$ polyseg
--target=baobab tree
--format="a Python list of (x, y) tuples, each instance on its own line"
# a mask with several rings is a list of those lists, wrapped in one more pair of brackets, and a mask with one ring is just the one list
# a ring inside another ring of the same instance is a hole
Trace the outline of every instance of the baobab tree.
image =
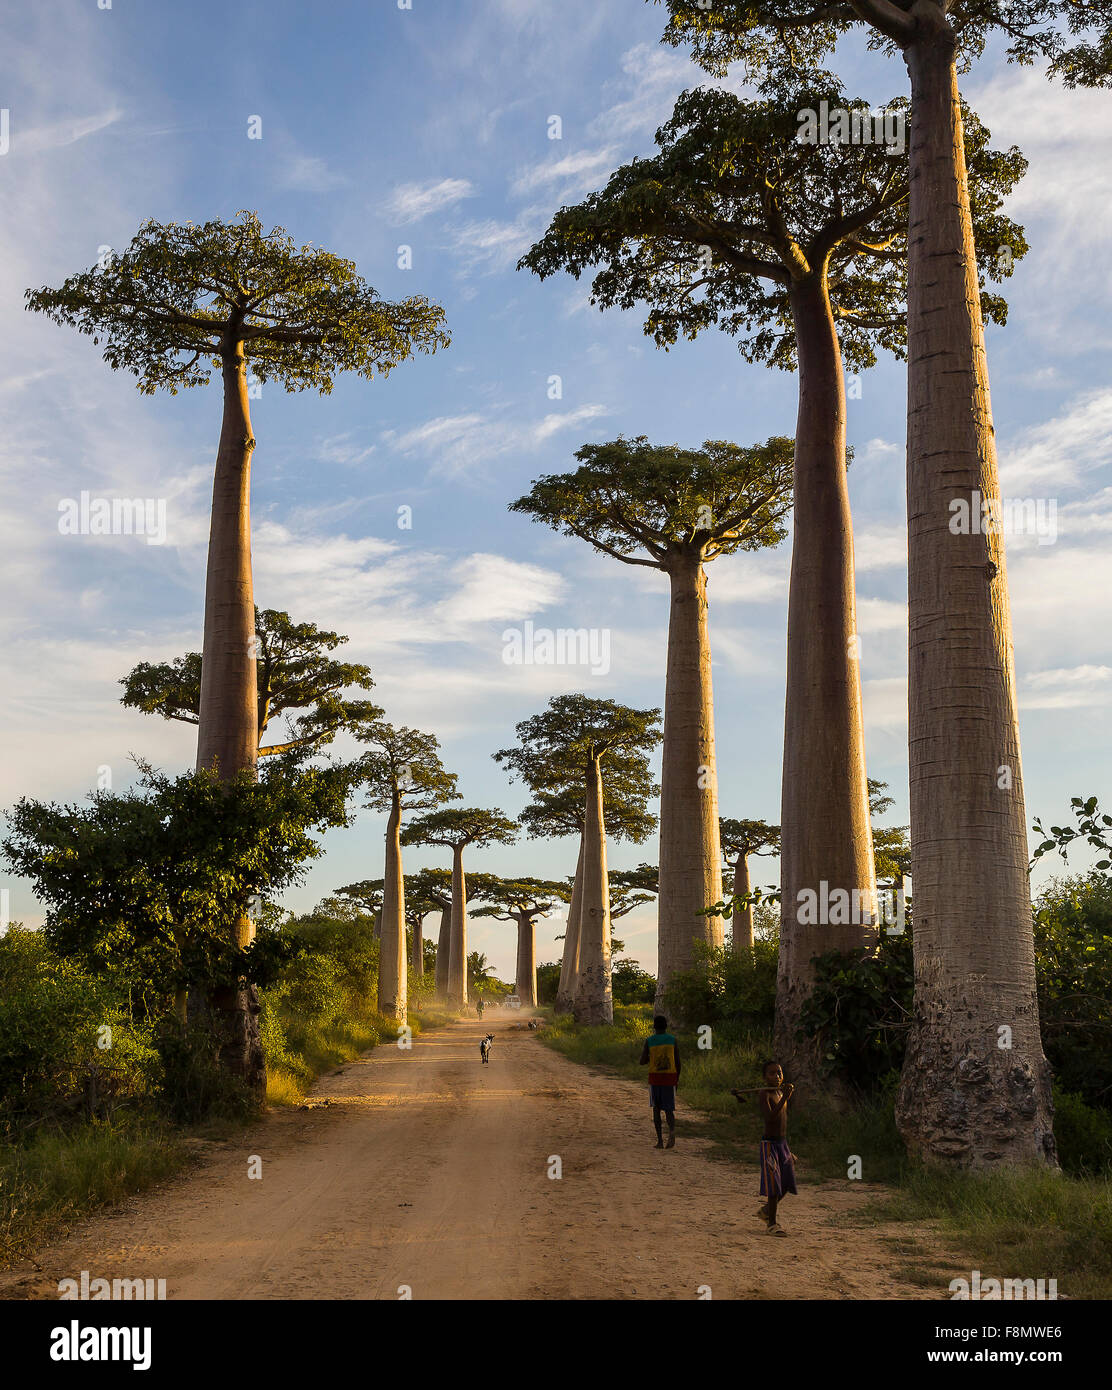
[(746, 900), (752, 889), (748, 860), (750, 855), (775, 854), (780, 853), (781, 827), (771, 825), (762, 820), (723, 818), (720, 823), (721, 842), (727, 865), (732, 868), (732, 890), (734, 905), (731, 920), (731, 945), (734, 953), (752, 949), (754, 942), (752, 900)]
[(570, 890), (567, 884), (529, 878), (510, 880), (498, 880), (490, 876), (493, 881), (483, 884), (481, 896), (484, 904), (473, 911), (472, 916), (514, 922), (518, 929), (515, 983), (516, 992), (524, 1005), (534, 1008), (537, 1004), (535, 934), (536, 919), (546, 917), (560, 901), (569, 901)]
[[(258, 758), (318, 748), (330, 743), (350, 718), (378, 718), (382, 712), (367, 702), (344, 699), (345, 689), (372, 690), (374, 683), (368, 665), (337, 661), (330, 653), (349, 640), (346, 636), (320, 629), (313, 623), (294, 623), (286, 612), (255, 609)], [(194, 725), (199, 724), (202, 656), (200, 652), (188, 652), (166, 663), (138, 663), (120, 683), (123, 687), (122, 705)], [(268, 727), (282, 717), (290, 723), (288, 738), (264, 745)]]
[[(450, 848), (452, 852), (452, 903), (446, 1000), (454, 1008), (464, 1008), (468, 1002), (466, 964), (467, 958), (467, 883), (463, 863), (463, 853), (470, 845), (509, 844), (517, 840), (518, 826), (498, 809), (462, 808), (445, 808), (425, 815), (412, 822), (401, 835), (401, 843), (407, 845), (434, 845)], [(438, 979), (440, 969), (438, 952)]]
[(379, 940), (381, 933), (381, 923), (382, 903), (384, 879), (371, 879), (358, 881), (335, 889), (335, 895), (359, 907), (374, 920), (374, 937)]
[(378, 1012), (404, 1022), (407, 1014), (407, 986), (405, 892), (401, 850), (401, 822), (404, 811), (434, 809), (447, 800), (459, 799), (455, 774), (448, 774), (441, 763), (437, 738), (410, 728), (397, 728), (380, 719), (356, 723), (351, 730), (356, 740), (370, 748), (355, 764), (357, 778), (367, 789), (366, 808), (387, 813), (384, 881), (381, 922), (378, 985)]
[[(898, 143), (801, 143), (800, 111), (850, 109), (859, 122), (869, 108), (849, 100), (828, 74), (791, 72), (766, 80), (764, 98), (749, 102), (717, 89), (686, 92), (657, 136), (660, 153), (617, 170), (603, 191), (557, 214), (547, 235), (521, 262), (543, 275), (563, 266), (577, 276), (589, 265), (603, 265), (593, 282), (593, 299), (602, 305), (648, 305), (645, 331), (664, 347), (713, 325), (735, 337), (745, 358), (799, 371), (799, 401), (795, 446), (793, 538), (789, 594), (782, 808), (782, 924), (777, 997), (776, 1049), (797, 1082), (814, 1060), (795, 1046), (800, 1008), (813, 983), (812, 958), (823, 951), (868, 946), (875, 940), (876, 892), (868, 810), (847, 464), (844, 358), (858, 371), (874, 364), (880, 346), (902, 355), (906, 338), (907, 159)], [(966, 140), (975, 185), (981, 277), (1006, 275), (1026, 248), (1021, 231), (1000, 214), (1000, 203), (1026, 165), (1016, 150), (1002, 155), (987, 149), (988, 132), (970, 115)], [(835, 902), (849, 901), (849, 914), (813, 912), (814, 901)], [(1001, 299), (985, 293), (986, 311), (1001, 322), (1007, 309)]]
[[(218, 368), (223, 384), (223, 416), (216, 458), (207, 571), (196, 767), (229, 782), (257, 767), (258, 709), (250, 529), (250, 472), (255, 441), (250, 421), (248, 370), (260, 385), (274, 380), (288, 392), (311, 388), (328, 395), (338, 372), (352, 371), (366, 378), (384, 376), (416, 351), (428, 353), (448, 344), (442, 309), (419, 295), (394, 303), (381, 300), (348, 261), (308, 244), (299, 249), (281, 227), (265, 235), (258, 215), (244, 211), (235, 223), (143, 223), (125, 251), (67, 279), (60, 287), (26, 291), (26, 307), (92, 337), (109, 366), (132, 372), (143, 394), (202, 386)], [(249, 989), (228, 987), (213, 998), (220, 1020), (222, 1062), (236, 1075), (264, 1076), (256, 999)], [(237, 950), (250, 943), (250, 921), (244, 914), (229, 928)]]
[[(533, 799), (518, 818), (530, 839), (576, 835), (578, 842), (576, 871), (573, 878), (555, 1007), (557, 1014), (572, 1013), (578, 976), (579, 934), (585, 812), (583, 788), (577, 783), (557, 792), (534, 792)], [(643, 758), (624, 759), (619, 753), (608, 761), (603, 779), (603, 808), (606, 833), (610, 839), (641, 844), (656, 831), (658, 820), (646, 809), (649, 798), (658, 795), (660, 790), (649, 775)]]
[(577, 769), (582, 779), (585, 808), (579, 915), (577, 984), (572, 1013), (577, 1023), (612, 1024), (613, 1008), (610, 973), (610, 927), (603, 790), (604, 767), (611, 758), (641, 765), (641, 778), (649, 780), (647, 754), (660, 741), (659, 709), (638, 710), (578, 693), (553, 697), (545, 711), (515, 725), (520, 745), (494, 753), (495, 758), (535, 791), (566, 789), (568, 769)]
[(659, 891), (659, 872), (657, 866), (643, 864), (632, 870), (611, 871), (609, 875), (610, 901), (611, 921), (621, 918), (639, 906), (653, 902)]
[(789, 439), (777, 438), (747, 449), (724, 441), (706, 441), (701, 450), (651, 445), (645, 437), (582, 447), (575, 455), (581, 465), (574, 473), (546, 476), (510, 506), (625, 563), (662, 570), (669, 578), (670, 594), (660, 811), (660, 860), (658, 993), (663, 1000), (671, 975), (692, 965), (695, 940), (713, 947), (722, 943), (721, 920), (704, 912), (721, 895), (717, 784), (705, 565), (720, 555), (777, 545), (786, 535), (784, 519), (791, 506), (792, 446)]
[[(435, 988), (437, 994), (443, 994), (447, 985), (447, 968), (450, 945), (451, 904), (452, 900), (451, 873), (443, 869), (425, 868), (412, 875), (406, 875), (406, 894), (407, 908), (412, 901), (421, 915), (413, 935), (411, 955), (411, 967), (419, 977), (425, 973), (425, 953), (422, 932), (424, 917), (434, 912), (440, 912), (439, 934), (436, 945)], [(443, 958), (444, 979), (441, 983), (441, 954)], [(414, 919), (410, 917), (411, 927)]]
[[(908, 483), (910, 828), (915, 899), (915, 1009), (896, 1108), (900, 1133), (911, 1151), (936, 1164), (970, 1166), (1055, 1161), (1050, 1080), (1039, 1029), (1010, 611), (1003, 538), (999, 526), (953, 529), (954, 505), (999, 505), (1000, 491), (987, 368), (963, 108), (958, 95), (958, 72), (998, 37), (1009, 61), (1040, 62), (1069, 86), (1112, 86), (1112, 25), (1107, 7), (1053, 0), (967, 4), (944, 0), (861, 0), (814, 7), (809, 0), (717, 0), (711, 11), (692, 0), (669, 0), (668, 42), (693, 41), (696, 62), (719, 74), (736, 60), (755, 81), (787, 64), (813, 66), (848, 36), (901, 55), (909, 73), (912, 115), (908, 249)], [(997, 1046), (1002, 1024), (1010, 1028), (1008, 1050)]]

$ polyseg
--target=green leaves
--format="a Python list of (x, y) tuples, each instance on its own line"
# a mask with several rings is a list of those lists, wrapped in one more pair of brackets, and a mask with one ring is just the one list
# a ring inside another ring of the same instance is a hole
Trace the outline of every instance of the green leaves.
[(439, 743), (435, 736), (409, 728), (396, 728), (378, 717), (354, 722), (352, 732), (357, 741), (371, 746), (371, 751), (363, 755), (354, 766), (354, 774), (368, 789), (367, 805), (371, 810), (390, 811), (396, 794), (403, 809), (433, 809), (444, 801), (461, 799), (456, 789), (457, 777), (444, 769), (439, 756)]
[(484, 906), (477, 908), (471, 915), (506, 919), (545, 917), (558, 902), (570, 901), (570, 886), (565, 883), (530, 878), (514, 879), (502, 879), (494, 875), (468, 875), (469, 896), (482, 900)]
[(874, 1090), (901, 1067), (911, 1018), (914, 979), (913, 956), (910, 931), (898, 936), (880, 933), (875, 954), (863, 948), (848, 952), (831, 951), (814, 958), (815, 984), (801, 1011), (801, 1033), (816, 1040), (827, 1070), (837, 1071), (861, 1090)]
[(720, 840), (724, 853), (728, 855), (749, 854), (779, 854), (781, 837), (779, 826), (773, 826), (761, 820), (720, 818)]
[(1054, 881), (1041, 893), (1035, 905), (1034, 929), (1040, 1017), (1046, 1051), (1059, 1085), (1084, 1096), (1088, 1103), (1107, 1107), (1112, 1099), (1112, 878), (1100, 871), (1083, 876)]
[(304, 861), (321, 853), (313, 832), (346, 823), (347, 776), (342, 769), (300, 770), (278, 758), (259, 783), (246, 776), (228, 784), (204, 772), (170, 779), (145, 767), (138, 789), (121, 794), (97, 792), (87, 808), (21, 800), (10, 815), (10, 832), (2, 846), (8, 865), (34, 882), (36, 895), (49, 905), (45, 926), (49, 942), (96, 972), (119, 967), (165, 993), (198, 982), (234, 981), (240, 973), (258, 982), (272, 974), (265, 931), (247, 952), (237, 952), (229, 943), (231, 924), (258, 899), (277, 893), (301, 877)]
[[(340, 693), (351, 686), (370, 691), (374, 683), (367, 665), (337, 661), (328, 654), (349, 640), (338, 633), (321, 630), (313, 623), (294, 623), (284, 611), (255, 609), (256, 655), (260, 744), (272, 720), (295, 715), (289, 740), (260, 747), (260, 757), (331, 744), (337, 732), (354, 718), (377, 717), (382, 712), (365, 701), (346, 701)], [(121, 704), (166, 718), (194, 724), (199, 722), (202, 654), (192, 651), (167, 663), (139, 663), (120, 683), (124, 688)]]
[[(868, 112), (868, 103), (846, 97), (835, 76), (799, 65), (787, 72), (762, 73), (762, 99), (747, 101), (717, 88), (683, 92), (670, 119), (657, 133), (658, 155), (619, 167), (602, 191), (556, 214), (546, 235), (519, 262), (543, 278), (564, 269), (577, 278), (596, 267), (591, 300), (602, 308), (648, 306), (644, 332), (663, 348), (715, 326), (737, 340), (745, 359), (793, 369), (796, 355), (792, 286), (817, 277), (827, 286), (846, 362), (854, 371), (874, 365), (878, 347), (903, 356), (906, 340), (906, 263), (908, 156), (905, 146), (880, 143), (800, 143), (800, 111), (838, 110)], [(987, 149), (988, 131), (963, 104), (972, 213), (981, 281), (1005, 278), (1028, 248), (1021, 229), (1002, 214), (1003, 200), (1027, 167), (1018, 149), (1002, 153)], [(1005, 321), (1007, 305), (998, 295), (982, 294), (982, 312), (997, 323)], [(902, 98), (886, 108), (907, 114)]]
[[(1063, 861), (1068, 861), (1068, 849), (1076, 840), (1083, 840), (1096, 850), (1112, 856), (1112, 837), (1107, 833), (1112, 824), (1112, 817), (1101, 813), (1097, 796), (1091, 796), (1086, 799), (1075, 797), (1070, 800), (1077, 824), (1076, 828), (1053, 825), (1047, 830), (1039, 819), (1034, 819), (1032, 828), (1044, 838), (1034, 852), (1030, 867), (1046, 854), (1056, 849)], [(1103, 858), (1097, 861), (1096, 868), (1103, 871), (1112, 867), (1112, 858)]]
[(475, 844), (484, 845), (494, 843), (509, 844), (517, 840), (518, 826), (498, 809), (460, 808), (445, 808), (414, 820), (401, 832), (401, 842), (406, 845), (429, 844), (455, 848)]
[(202, 224), (145, 222), (124, 252), (102, 265), (70, 277), (57, 289), (26, 290), (27, 308), (104, 342), (103, 359), (113, 368), (131, 371), (143, 393), (204, 385), (213, 366), (242, 357), (258, 382), (277, 381), (289, 392), (309, 388), (328, 394), (339, 371), (353, 371), (364, 377), (383, 376), (415, 352), (429, 353), (450, 344), (442, 309), (419, 295), (396, 303), (385, 302), (356, 272), (354, 264), (310, 244), (298, 248), (281, 226), (264, 235), (258, 215), (244, 210), (235, 224), (214, 220)]
[[(643, 760), (634, 755), (627, 758), (612, 754), (603, 769), (603, 810), (608, 838), (643, 844), (655, 831), (659, 819), (647, 810), (649, 798), (659, 794), (659, 788), (653, 781)], [(557, 837), (582, 834), (584, 826), (584, 798), (582, 780), (578, 778), (574, 783), (552, 792), (534, 790), (532, 800), (520, 814), (519, 821), (530, 838)]]
[[(1112, 67), (1112, 37), (1106, 0), (966, 0), (954, 5), (930, 4), (920, 8), (906, 3), (882, 4), (875, 0), (825, 4), (807, 0), (696, 0), (665, 0), (669, 15), (664, 41), (672, 44), (691, 43), (695, 61), (713, 74), (724, 75), (732, 63), (739, 63), (748, 81), (765, 82), (771, 72), (816, 65), (829, 54), (842, 35), (857, 29), (872, 47), (892, 53), (922, 37), (931, 38), (932, 26), (949, 23), (963, 66), (979, 55), (994, 34), (1005, 42), (1008, 60), (1026, 65), (1044, 59), (1050, 74), (1061, 76), (1069, 86), (1109, 86)], [(1085, 35), (1082, 41), (1069, 46), (1066, 35)]]
[(645, 436), (580, 447), (576, 454), (582, 466), (573, 473), (546, 476), (534, 482), (531, 492), (510, 504), (509, 510), (529, 515), (565, 534), (573, 535), (625, 562), (666, 568), (685, 554), (707, 560), (739, 550), (753, 550), (778, 544), (786, 536), (785, 518), (792, 504), (793, 441), (781, 436), (747, 448), (724, 441), (706, 441), (701, 450), (651, 445)]
[(520, 745), (493, 753), (494, 760), (510, 769), (512, 776), (520, 777), (535, 793), (564, 793), (576, 788), (581, 795), (584, 775), (592, 758), (603, 762), (605, 785), (606, 771), (620, 768), (624, 786), (648, 797), (660, 791), (651, 782), (645, 755), (661, 741), (660, 709), (641, 710), (577, 693), (552, 697), (545, 711), (515, 725)]

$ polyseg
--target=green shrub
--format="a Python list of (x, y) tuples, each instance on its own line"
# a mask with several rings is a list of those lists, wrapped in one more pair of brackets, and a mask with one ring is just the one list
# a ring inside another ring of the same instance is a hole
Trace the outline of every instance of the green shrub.
[(257, 1106), (256, 1099), (246, 1086), (219, 1065), (219, 1045), (210, 1029), (194, 1023), (184, 1027), (175, 1017), (161, 1020), (154, 1034), (161, 1068), (157, 1101), (160, 1113), (174, 1123), (189, 1125), (211, 1118), (233, 1119), (249, 1115)]
[(641, 968), (634, 960), (621, 960), (614, 967), (612, 973), (612, 991), (615, 1004), (630, 1005), (654, 1002), (657, 978)]
[(41, 1249), (43, 1239), (74, 1218), (146, 1187), (180, 1168), (188, 1156), (184, 1145), (160, 1128), (118, 1123), (114, 1125), (93, 1123), (68, 1131), (37, 1131), (22, 1144), (0, 1146), (0, 1263)]
[(561, 971), (561, 963), (546, 962), (537, 967), (537, 981), (538, 1003), (542, 1005), (553, 1005), (556, 999)]
[(667, 1010), (675, 1018), (693, 1026), (704, 1023), (733, 1025), (736, 1032), (771, 1029), (774, 1015), (778, 945), (775, 940), (756, 941), (752, 950), (733, 953), (729, 947), (709, 948), (696, 944), (696, 963), (691, 970), (674, 974), (668, 983)]
[(93, 977), (73, 963), (58, 957), (40, 934), (13, 924), (0, 942), (0, 1131), (15, 1137), (38, 1125), (78, 1118), (106, 1118), (123, 1106), (135, 1106), (151, 1097), (159, 1086), (160, 1068), (149, 1025), (134, 1022), (128, 1012), (127, 999), (119, 997), (109, 979)]
[(1075, 1176), (1094, 1175), (1112, 1175), (1112, 1116), (1105, 1110), (1088, 1105), (1082, 1097), (1061, 1090), (1056, 1086), (1054, 1090), (1054, 1130), (1060, 1164), (1065, 1172)]
[(801, 1012), (801, 1024), (806, 1035), (816, 1040), (823, 1067), (828, 1072), (836, 1072), (861, 1092), (869, 1093), (885, 1086), (902, 1066), (912, 1006), (914, 984), (911, 933), (907, 930), (897, 936), (881, 931), (875, 956), (864, 949), (825, 953), (814, 960), (815, 985)]
[(1087, 1104), (1112, 1109), (1112, 877), (1095, 871), (1089, 875), (1056, 880), (1045, 889), (1036, 902), (1034, 924), (1040, 1016), (1046, 1054), (1061, 1088), (1084, 1099)]

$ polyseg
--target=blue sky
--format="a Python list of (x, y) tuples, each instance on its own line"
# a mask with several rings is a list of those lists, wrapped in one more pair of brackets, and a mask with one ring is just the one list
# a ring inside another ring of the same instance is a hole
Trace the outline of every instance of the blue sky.
[[(241, 207), (350, 259), (385, 298), (421, 293), (444, 305), (453, 346), (372, 383), (342, 379), (329, 398), (266, 387), (253, 405), (256, 601), (350, 635), (349, 658), (371, 664), (388, 718), (435, 732), (467, 803), (518, 812), (523, 798), (489, 757), (553, 694), (576, 689), (646, 707), (662, 703), (667, 595), (664, 577), (616, 563), (505, 511), (539, 474), (567, 469), (578, 446), (628, 433), (691, 446), (711, 437), (750, 443), (794, 430), (795, 377), (744, 365), (731, 341), (716, 333), (663, 354), (641, 332), (641, 315), (589, 309), (586, 282), (538, 279), (513, 268), (557, 208), (601, 186), (616, 164), (653, 150), (653, 133), (684, 88), (707, 82), (682, 52), (661, 46), (662, 10), (641, 0), (415, 0), (409, 11), (388, 0), (311, 7), (290, 3), (160, 6), (71, 0), (10, 15), (0, 105), (9, 111), (9, 149), (0, 159), (0, 373), (5, 754), (0, 771), (0, 806), (23, 796), (80, 801), (107, 766), (118, 789), (133, 780), (133, 753), (176, 771), (193, 764), (194, 731), (122, 709), (116, 682), (136, 663), (199, 648), (209, 491), (219, 418), (218, 387), (147, 399), (105, 365), (90, 341), (22, 312), (23, 288), (54, 283), (128, 242), (141, 221), (232, 218)], [(1062, 819), (1070, 796), (1106, 791), (1109, 765), (1112, 387), (1109, 383), (1112, 141), (1108, 93), (1068, 93), (989, 54), (963, 85), (999, 145), (1020, 144), (1032, 166), (1009, 204), (1033, 248), (1008, 285), (1010, 322), (987, 340), (1004, 495), (1057, 501), (1058, 540), (1012, 539), (1009, 558), (1028, 813)], [(869, 773), (888, 781), (897, 803), (889, 821), (906, 823), (906, 587), (903, 465), (904, 371), (883, 360), (848, 405)], [(778, 820), (788, 548), (715, 561), (709, 574), (721, 807), (726, 814)], [(504, 665), (501, 633), (523, 623), (611, 630), (611, 671)], [(58, 502), (81, 494), (166, 499), (168, 539), (59, 535)], [(382, 818), (363, 811), (284, 901), (300, 911), (343, 882), (381, 874)], [(572, 842), (525, 842), (471, 855), (473, 869), (562, 877), (575, 868)], [(845, 44), (836, 65), (849, 90), (877, 104), (907, 91), (903, 65)], [(505, 975), (513, 970), (511, 932), (478, 918), (470, 934)], [(620, 924), (631, 954), (655, 968), (653, 915), (642, 911)], [(7, 879), (12, 919), (42, 921), (28, 884)], [(614, 868), (655, 857), (655, 846), (610, 845)], [(555, 958), (556, 919), (538, 930), (539, 960)], [(441, 862), (429, 851), (410, 853), (407, 868)], [(398, 507), (412, 507), (412, 530), (398, 530)]]

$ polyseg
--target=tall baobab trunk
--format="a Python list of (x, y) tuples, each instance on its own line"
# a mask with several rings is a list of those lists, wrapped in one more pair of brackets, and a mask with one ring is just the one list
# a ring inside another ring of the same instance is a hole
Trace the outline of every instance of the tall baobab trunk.
[(518, 940), (516, 970), (516, 992), (524, 1006), (537, 1007), (535, 937), (535, 919), (533, 913), (522, 913), (517, 916)]
[(448, 1004), (456, 1008), (465, 1008), (468, 1000), (466, 966), (467, 949), (466, 882), (462, 860), (463, 846), (453, 846), (452, 908), (447, 995)]
[(451, 941), (452, 908), (450, 904), (442, 907), (435, 965), (435, 989), (437, 997), (442, 1000), (447, 999)]
[[(251, 431), (243, 342), (231, 341), (222, 353), (223, 415), (215, 469), (207, 566), (197, 760), (197, 770), (212, 770), (226, 782), (245, 771), (255, 773), (258, 747), (258, 713), (250, 520), (250, 475), (254, 439)], [(254, 984), (214, 989), (212, 1002), (220, 1037), (220, 1063), (258, 1092), (266, 1089), (265, 1059), (258, 1027), (259, 1001)], [(232, 943), (241, 950), (250, 944), (254, 932), (246, 912), (229, 925)]]
[(412, 942), (411, 967), (419, 981), (424, 974), (424, 953), (423, 914), (418, 913), (414, 919), (412, 931)]
[(383, 911), (381, 906), (374, 912), (373, 919), (373, 930), (374, 938), (381, 943), (382, 931)]
[(794, 283), (791, 294), (799, 367), (799, 396), (794, 477), (794, 516), (788, 611), (785, 740), (782, 789), (782, 902), (774, 1047), (792, 1081), (816, 1082), (816, 1059), (796, 1038), (801, 1008), (813, 986), (812, 958), (825, 951), (876, 944), (876, 889), (866, 773), (855, 606), (853, 534), (846, 473), (844, 380), (840, 349), (825, 283), (825, 267), (815, 267), (808, 278)]
[(1050, 1079), (1040, 1040), (1009, 603), (1003, 539), (999, 534), (952, 534), (951, 502), (961, 502), (976, 515), (980, 500), (1000, 497), (952, 37), (944, 27), (904, 51), (913, 89), (909, 243), (909, 365), (908, 420), (910, 809), (914, 903), (915, 1010), (896, 1107), (898, 1127), (910, 1150), (927, 1160), (968, 1166), (1055, 1161)]
[(400, 843), (400, 796), (394, 792), (387, 827), (379, 960), (378, 993), (378, 1010), (383, 1016), (405, 1022), (407, 1010), (406, 936), (403, 870)]
[(251, 458), (255, 443), (250, 422), (243, 343), (236, 343), (222, 356), (223, 416), (215, 470), (207, 567), (197, 758), (197, 769), (215, 770), (224, 781), (256, 768), (258, 745), (258, 711), (250, 517)]
[[(753, 905), (750, 901), (743, 907), (735, 907), (731, 920), (731, 946), (734, 954), (738, 954), (744, 950), (752, 950), (754, 945)], [(735, 896), (742, 896), (751, 892), (751, 885), (747, 852), (743, 850), (738, 853), (734, 869), (733, 892)]]
[(579, 956), (579, 937), (582, 895), (583, 847), (583, 833), (581, 832), (577, 867), (570, 898), (560, 975), (555, 1004), (555, 1013), (560, 1014), (571, 1014), (573, 1010), (578, 976)]
[(665, 1004), (668, 981), (675, 972), (690, 969), (694, 963), (694, 941), (721, 947), (724, 937), (722, 919), (698, 915), (702, 910), (721, 899), (721, 855), (716, 777), (711, 660), (707, 615), (706, 580), (700, 553), (675, 556), (668, 568), (671, 590), (664, 717), (660, 815), (657, 1003)]
[(613, 1022), (609, 898), (601, 772), (598, 757), (591, 756), (588, 769), (585, 824), (584, 828), (579, 939), (579, 965), (573, 1012), (576, 1024), (609, 1024)]

